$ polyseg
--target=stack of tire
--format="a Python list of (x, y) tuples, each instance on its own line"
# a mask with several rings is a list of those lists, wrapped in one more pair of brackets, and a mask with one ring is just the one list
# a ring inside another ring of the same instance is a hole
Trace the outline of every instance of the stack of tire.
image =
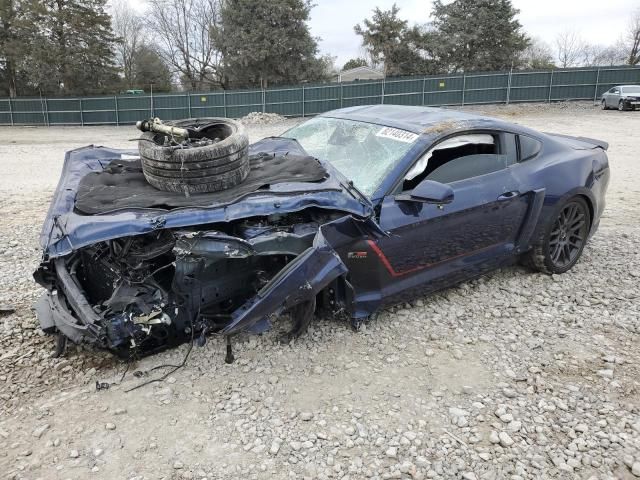
[(148, 183), (160, 190), (170, 192), (179, 192), (184, 194), (214, 192), (230, 188), (242, 182), (248, 176), (250, 168), (248, 156), (248, 137), (242, 124), (225, 118), (202, 118), (181, 120), (165, 123), (182, 128), (190, 128), (200, 132), (204, 137), (215, 139), (215, 143), (200, 146), (168, 145), (166, 141), (166, 135), (153, 132), (144, 132), (139, 139), (139, 151), (144, 175)]

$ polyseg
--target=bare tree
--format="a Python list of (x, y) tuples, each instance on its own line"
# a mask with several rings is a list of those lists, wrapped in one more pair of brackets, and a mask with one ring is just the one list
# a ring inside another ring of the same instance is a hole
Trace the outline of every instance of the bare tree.
[(557, 35), (556, 40), (557, 55), (559, 66), (562, 68), (574, 67), (579, 65), (583, 59), (585, 47), (586, 45), (578, 33), (572, 30), (566, 30)]
[(165, 60), (192, 90), (202, 89), (216, 83), (221, 83), (221, 73), (220, 69), (221, 57), (220, 53), (215, 47), (210, 34), (211, 27), (219, 22), (220, 4), (222, 0), (149, 0), (148, 28), (153, 32), (156, 46)]
[(626, 63), (630, 65), (636, 65), (640, 64), (640, 7), (634, 13), (629, 22), (628, 29), (624, 41), (627, 51)]
[(135, 74), (134, 73), (134, 58), (143, 41), (144, 33), (144, 22), (142, 18), (130, 5), (126, 0), (114, 0), (112, 4), (112, 28), (117, 38), (116, 55), (116, 60), (123, 73), (126, 84), (129, 88), (133, 86)]
[(624, 51), (617, 46), (613, 45), (608, 46), (600, 45), (587, 44), (584, 49), (583, 56), (583, 64), (586, 66), (609, 66), (618, 65), (626, 61)]
[(551, 69), (555, 67), (553, 55), (553, 52), (550, 46), (540, 38), (534, 37), (528, 46), (521, 54), (519, 58), (519, 63), (523, 68), (532, 69)]

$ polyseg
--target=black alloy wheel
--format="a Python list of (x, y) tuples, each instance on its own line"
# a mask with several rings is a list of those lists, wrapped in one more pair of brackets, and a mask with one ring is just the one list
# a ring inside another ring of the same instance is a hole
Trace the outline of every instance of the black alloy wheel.
[(554, 223), (549, 236), (548, 245), (548, 255), (556, 271), (566, 271), (574, 265), (582, 252), (588, 236), (589, 213), (583, 201), (574, 200), (567, 203), (561, 211)]

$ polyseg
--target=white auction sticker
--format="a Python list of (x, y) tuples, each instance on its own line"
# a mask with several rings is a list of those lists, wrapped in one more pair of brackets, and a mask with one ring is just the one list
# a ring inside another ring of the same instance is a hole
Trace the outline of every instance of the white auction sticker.
[(375, 136), (387, 138), (406, 143), (413, 143), (420, 135), (407, 131), (390, 127), (383, 127)]

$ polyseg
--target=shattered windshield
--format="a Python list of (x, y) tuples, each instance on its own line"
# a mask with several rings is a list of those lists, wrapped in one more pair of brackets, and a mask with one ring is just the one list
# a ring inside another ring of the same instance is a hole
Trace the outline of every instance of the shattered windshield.
[(365, 194), (370, 197), (380, 185), (385, 177), (412, 146), (418, 138), (417, 134), (405, 130), (357, 121), (323, 117), (316, 117), (286, 132), (283, 136), (296, 139), (309, 154), (331, 164), (350, 180), (352, 180), (355, 186)]

